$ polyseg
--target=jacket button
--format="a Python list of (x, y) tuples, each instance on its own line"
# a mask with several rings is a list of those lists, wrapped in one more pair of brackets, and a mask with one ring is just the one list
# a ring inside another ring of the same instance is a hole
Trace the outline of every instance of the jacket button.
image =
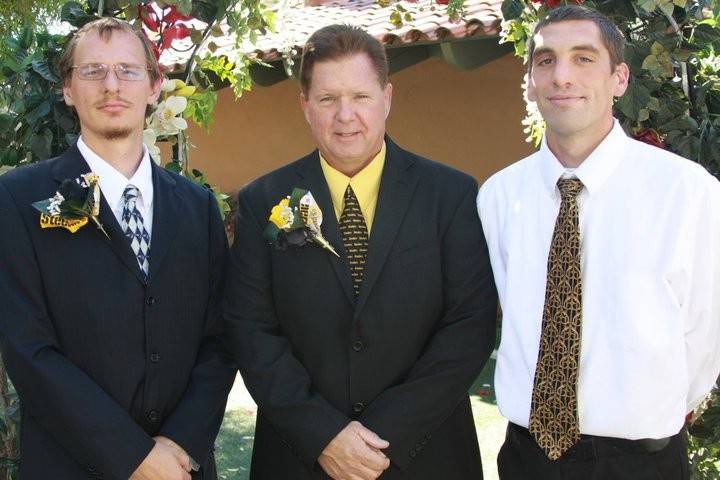
[(153, 363), (158, 363), (160, 359), (160, 354), (158, 353), (151, 353), (150, 357), (150, 361)]
[(353, 343), (352, 347), (355, 352), (360, 352), (364, 347), (364, 346), (363, 342), (358, 340)]
[(409, 455), (411, 458), (415, 458), (417, 456), (417, 452), (415, 450), (411, 450), (409, 453)]
[(147, 412), (147, 416), (148, 420), (152, 422), (156, 422), (158, 419), (158, 414), (156, 410), (149, 410), (151, 411)]
[(361, 413), (364, 409), (365, 405), (361, 402), (356, 402), (353, 406), (353, 412), (357, 414)]
[(151, 296), (147, 298), (146, 302), (148, 306), (154, 306), (156, 302), (155, 298)]

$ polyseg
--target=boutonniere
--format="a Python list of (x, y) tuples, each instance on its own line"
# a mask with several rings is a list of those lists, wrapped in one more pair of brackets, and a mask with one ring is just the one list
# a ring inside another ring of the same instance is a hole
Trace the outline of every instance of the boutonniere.
[(262, 235), (277, 249), (284, 250), (289, 246), (302, 246), (309, 242), (313, 242), (326, 249), (336, 256), (340, 257), (333, 247), (323, 236), (320, 229), (323, 219), (322, 212), (310, 191), (294, 188), (291, 194), (283, 199), (272, 208), (269, 218), (269, 223)]
[(98, 219), (100, 206), (100, 197), (99, 178), (94, 172), (89, 172), (74, 180), (70, 179), (64, 179), (53, 197), (32, 203), (32, 206), (40, 212), (40, 228), (64, 228), (74, 233), (91, 221), (102, 231), (109, 240), (109, 236)]

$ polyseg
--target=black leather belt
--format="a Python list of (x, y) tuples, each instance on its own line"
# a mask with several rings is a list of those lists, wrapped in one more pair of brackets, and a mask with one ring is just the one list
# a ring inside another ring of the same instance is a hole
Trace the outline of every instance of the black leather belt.
[[(619, 438), (588, 435), (581, 435), (579, 441), (564, 454), (562, 458), (589, 459), (596, 459), (602, 457), (633, 453), (640, 453), (649, 454), (658, 452), (667, 447), (674, 438), (679, 436), (682, 432), (673, 436), (657, 439), (644, 439), (632, 440)], [(509, 432), (518, 435), (531, 441), (535, 447), (539, 449), (534, 439), (528, 429), (510, 422), (508, 428)]]

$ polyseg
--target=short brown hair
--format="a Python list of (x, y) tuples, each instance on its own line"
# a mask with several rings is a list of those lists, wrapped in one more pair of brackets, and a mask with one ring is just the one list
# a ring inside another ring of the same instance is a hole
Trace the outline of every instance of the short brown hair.
[(83, 36), (92, 31), (97, 31), (99, 36), (104, 40), (108, 41), (114, 31), (119, 31), (127, 32), (140, 40), (144, 51), (146, 63), (149, 70), (149, 77), (152, 84), (156, 83), (162, 76), (158, 60), (156, 58), (149, 40), (141, 31), (134, 28), (128, 23), (122, 20), (112, 17), (103, 17), (86, 24), (76, 32), (68, 41), (63, 52), (58, 61), (58, 69), (63, 83), (65, 84), (72, 76), (72, 69), (74, 62), (74, 52), (79, 41)]
[(366, 54), (372, 62), (379, 82), (383, 88), (388, 84), (388, 63), (384, 47), (379, 41), (357, 26), (336, 24), (324, 27), (313, 33), (304, 46), (299, 73), (301, 87), (303, 94), (307, 94), (311, 85), (312, 73), (315, 63), (339, 59), (356, 54)]
[(624, 62), (624, 51), (626, 40), (622, 33), (618, 28), (608, 17), (596, 10), (586, 7), (578, 5), (564, 5), (551, 10), (537, 23), (529, 40), (528, 45), (528, 71), (532, 71), (533, 56), (535, 47), (535, 37), (542, 28), (549, 25), (566, 21), (583, 20), (592, 22), (597, 26), (600, 32), (602, 41), (609, 53), (612, 71), (614, 71), (616, 66)]

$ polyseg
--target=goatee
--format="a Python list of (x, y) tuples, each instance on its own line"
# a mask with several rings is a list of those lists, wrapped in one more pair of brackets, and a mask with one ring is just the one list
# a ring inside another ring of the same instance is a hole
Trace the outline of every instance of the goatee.
[(132, 129), (128, 128), (117, 128), (115, 129), (105, 130), (102, 134), (106, 140), (119, 140), (128, 138), (132, 133)]

